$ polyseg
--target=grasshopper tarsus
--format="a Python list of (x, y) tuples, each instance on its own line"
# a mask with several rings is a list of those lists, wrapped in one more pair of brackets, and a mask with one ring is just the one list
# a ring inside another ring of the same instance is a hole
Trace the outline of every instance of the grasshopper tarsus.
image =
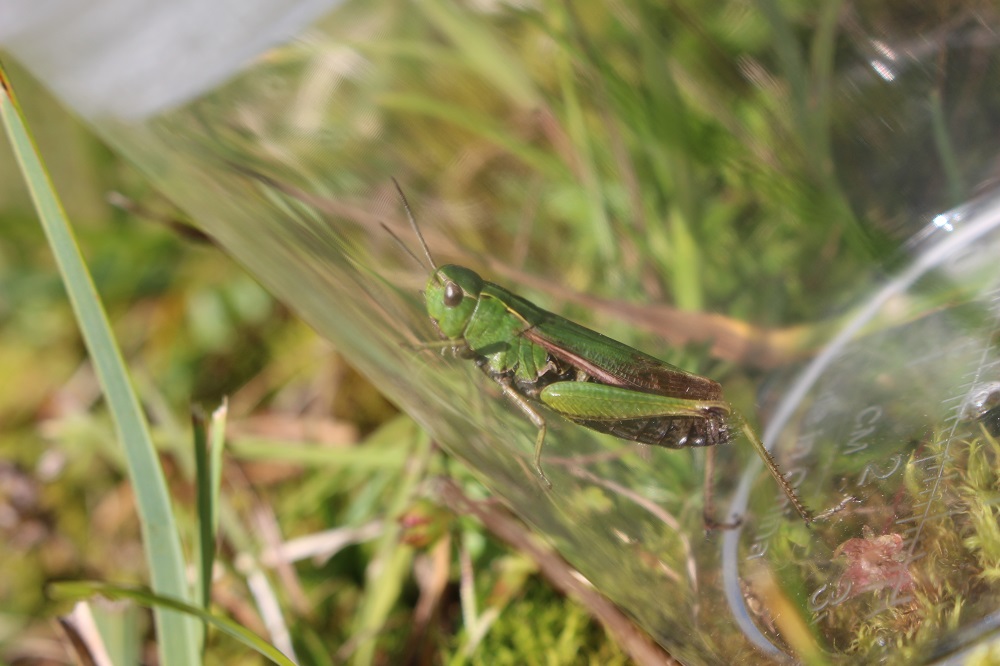
[(847, 508), (849, 504), (860, 501), (853, 496), (845, 496), (838, 504), (819, 513), (811, 516), (811, 517), (807, 524), (811, 525), (813, 522), (824, 521), (834, 515), (839, 513)]
[(552, 490), (552, 484), (544, 472), (541, 465), (541, 456), (547, 429), (544, 421), (538, 431), (533, 459), (533, 466), (535, 471), (545, 485), (547, 490)]
[(551, 491), (553, 488), (553, 484), (548, 478), (543, 471), (539, 465), (533, 469), (538, 476), (540, 481), (543, 485), (546, 491)]

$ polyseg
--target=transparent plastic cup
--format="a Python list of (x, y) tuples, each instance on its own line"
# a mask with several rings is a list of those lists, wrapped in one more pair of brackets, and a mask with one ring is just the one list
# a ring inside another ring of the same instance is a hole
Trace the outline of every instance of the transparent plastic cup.
[[(959, 658), (973, 646), (995, 639), (1000, 626), (998, 487), (1000, 401), (1000, 200), (993, 198), (969, 204), (934, 219), (936, 230), (907, 268), (879, 288), (787, 390), (764, 434), (806, 502), (816, 507), (832, 507), (848, 499), (842, 510), (813, 527), (811, 539), (792, 543), (784, 526), (782, 500), (746, 529), (724, 535), (725, 592), (735, 616), (755, 644), (778, 655), (789, 647), (781, 637), (781, 620), (767, 610), (783, 604), (767, 597), (793, 588), (805, 601), (808, 628), (822, 637), (829, 650), (863, 654), (869, 660), (919, 664)], [(759, 464), (745, 473), (734, 500), (733, 512), (745, 514)]]

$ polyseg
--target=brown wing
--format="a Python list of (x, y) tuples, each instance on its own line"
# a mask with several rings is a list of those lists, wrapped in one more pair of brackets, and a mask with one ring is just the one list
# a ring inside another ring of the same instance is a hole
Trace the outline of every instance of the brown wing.
[(631, 419), (615, 421), (595, 421), (563, 415), (571, 420), (587, 428), (626, 440), (675, 449), (688, 447), (712, 446), (729, 441), (729, 431), (725, 413), (712, 411), (701, 418), (689, 417), (671, 417)]
[(543, 348), (554, 357), (584, 372), (598, 383), (635, 389), (644, 392), (672, 397), (702, 400), (722, 400), (721, 386), (713, 380), (685, 371), (556, 315), (546, 313), (543, 319), (523, 332), (522, 336)]

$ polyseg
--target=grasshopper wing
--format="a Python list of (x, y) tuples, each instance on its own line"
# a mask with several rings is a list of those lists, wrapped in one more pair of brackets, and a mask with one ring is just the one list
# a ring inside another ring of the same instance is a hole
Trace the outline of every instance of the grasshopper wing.
[(630, 388), (643, 392), (694, 400), (722, 400), (722, 387), (715, 381), (680, 369), (619, 342), (551, 313), (547, 313), (542, 320), (526, 329), (521, 335), (529, 341), (542, 347), (554, 357), (589, 375), (592, 381), (608, 385)]

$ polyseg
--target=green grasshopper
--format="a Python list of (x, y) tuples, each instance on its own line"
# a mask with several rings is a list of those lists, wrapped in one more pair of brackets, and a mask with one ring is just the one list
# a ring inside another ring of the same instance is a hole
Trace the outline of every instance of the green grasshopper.
[(704, 523), (710, 527), (734, 527), (714, 521), (712, 505), (714, 446), (731, 441), (735, 423), (742, 429), (797, 512), (809, 524), (813, 519), (752, 429), (724, 402), (721, 386), (713, 380), (689, 373), (545, 310), (459, 265), (436, 265), (399, 184), (394, 181), (412, 226), (432, 270), (424, 294), (427, 312), (444, 339), (421, 347), (450, 349), (459, 357), (470, 359), (499, 386), (503, 394), (523, 412), (538, 429), (533, 458), (533, 469), (547, 486), (552, 487), (540, 465), (547, 428), (540, 405), (584, 427), (630, 441), (670, 448), (707, 447)]

